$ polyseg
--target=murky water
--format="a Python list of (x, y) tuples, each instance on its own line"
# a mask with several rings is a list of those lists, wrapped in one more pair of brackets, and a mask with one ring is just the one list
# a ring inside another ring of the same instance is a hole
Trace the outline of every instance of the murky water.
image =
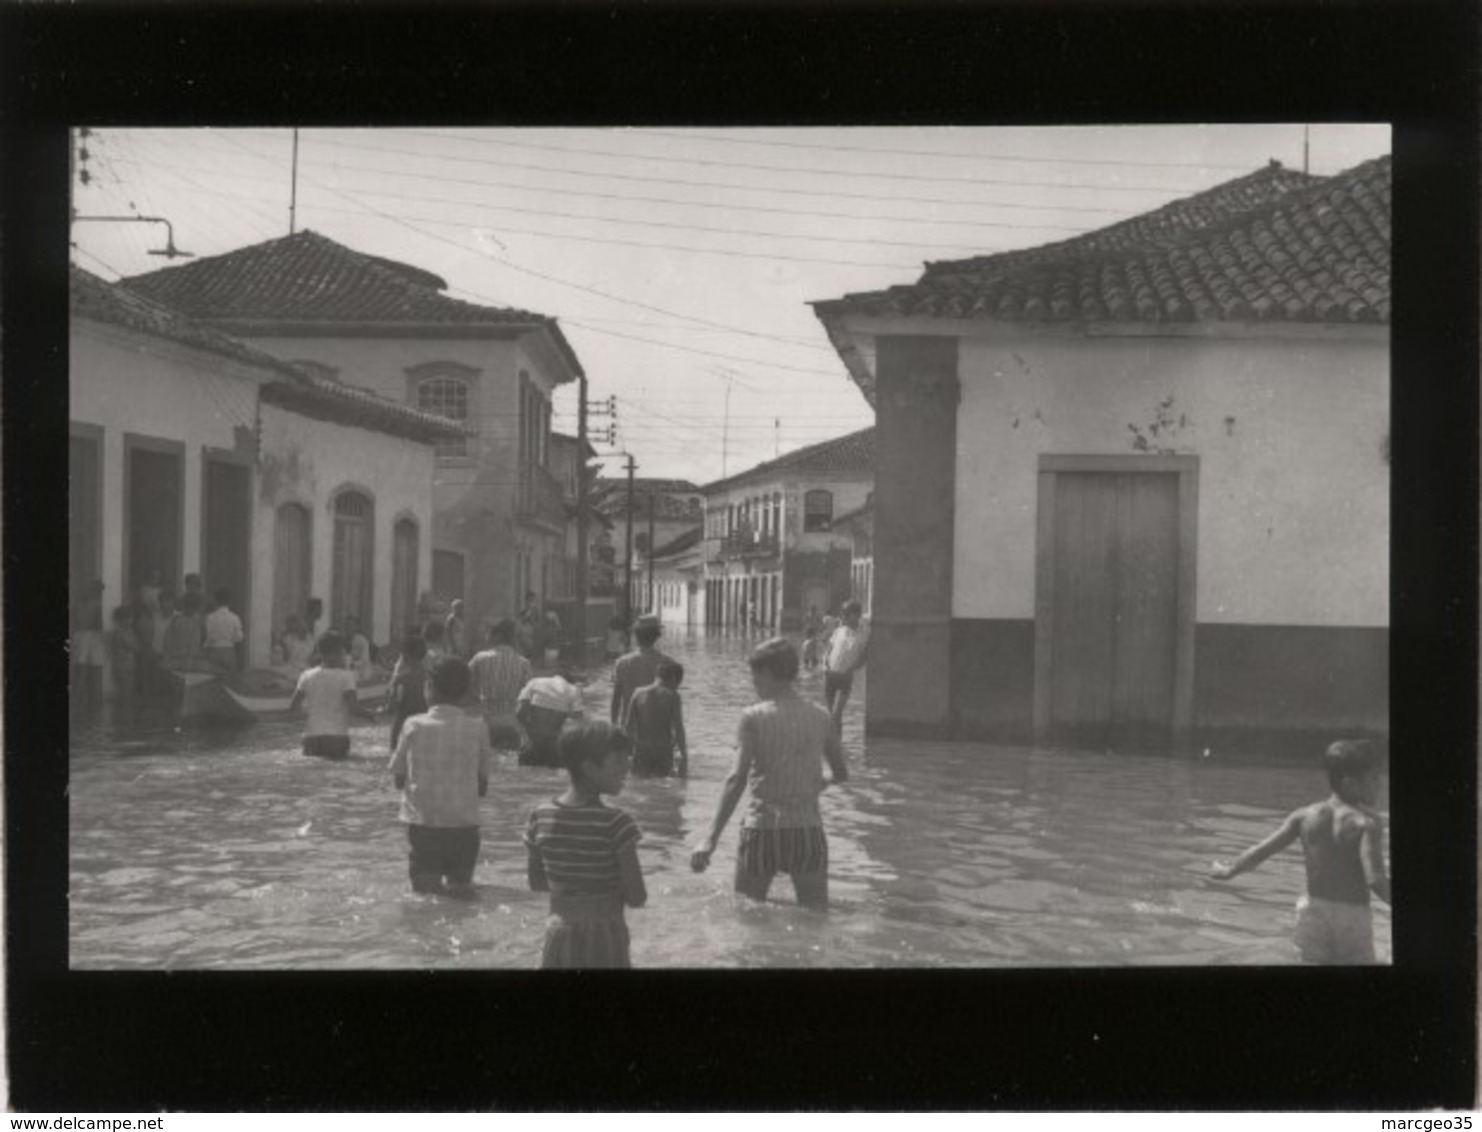
[[(986, 745), (868, 739), (862, 734), (862, 679), (844, 729), (852, 780), (824, 794), (834, 908), (825, 915), (796, 908), (784, 877), (765, 906), (747, 902), (729, 891), (738, 828), (734, 819), (707, 874), (690, 872), (687, 847), (707, 826), (732, 757), (737, 710), (750, 701), (744, 640), (669, 636), (664, 647), (687, 665), (684, 692), (693, 763), (688, 782), (632, 779), (617, 802), (639, 822), (650, 904), (629, 914), (635, 965), (649, 967), (1024, 966), (1296, 962), (1290, 938), (1303, 863), (1294, 848), (1229, 884), (1208, 880), (1208, 865), (1266, 836), (1289, 810), (1324, 793), (1321, 772), (1308, 767), (1016, 749)], [(385, 968), (538, 966), (545, 899), (527, 890), (520, 834), (530, 805), (563, 789), (563, 775), (502, 759), (484, 805), (478, 902), (465, 904), (409, 893), (396, 793), (384, 775), (387, 726), (368, 723), (355, 728), (351, 760), (331, 765), (299, 755), (300, 723), (279, 721), (230, 731), (184, 731), (158, 719), (121, 729), (104, 722), (75, 729), (71, 762), (70, 963), (78, 968)], [(1390, 910), (1376, 902), (1376, 940), (1382, 960), (1390, 959)], [(610, 686), (603, 673), (588, 688), (588, 704), (603, 716)], [(803, 677), (804, 695), (820, 696), (820, 676)]]

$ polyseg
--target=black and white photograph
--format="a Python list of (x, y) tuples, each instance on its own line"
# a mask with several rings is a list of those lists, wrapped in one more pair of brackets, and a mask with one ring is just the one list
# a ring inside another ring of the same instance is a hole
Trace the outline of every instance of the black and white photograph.
[(76, 972), (1389, 966), (1404, 908), (1390, 905), (1390, 683), (1392, 131), (1386, 122), (1254, 122), (1203, 125), (424, 127), (74, 125), (69, 131), (67, 967)]

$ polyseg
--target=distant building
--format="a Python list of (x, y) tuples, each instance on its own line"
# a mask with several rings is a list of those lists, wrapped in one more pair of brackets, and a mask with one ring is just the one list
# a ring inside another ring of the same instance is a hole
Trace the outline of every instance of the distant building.
[(1326, 178), (1272, 166), (1116, 225), (1044, 247), (930, 265), (916, 283), (814, 304), (856, 384), (877, 410), (879, 466), (875, 502), (875, 585), (867, 724), (873, 732), (954, 734), (1103, 746), (1158, 745), (1202, 735), (1211, 743), (1297, 739), (1309, 748), (1341, 734), (1387, 731), (1388, 675), (1390, 204), (1391, 163), (1387, 157)]
[(561, 488), (551, 471), (551, 398), (556, 388), (581, 376), (581, 366), (554, 318), (526, 311), (477, 305), (447, 296), (445, 280), (423, 269), (358, 252), (307, 230), (286, 237), (129, 278), (122, 285), (324, 377), (366, 386), (380, 395), (468, 425), (470, 432), (438, 444), (430, 587), (440, 606), (461, 597), (469, 623), (480, 626), (520, 610), (526, 591), (552, 598), (566, 575), (567, 516)]
[(637, 581), (644, 598), (634, 608), (655, 613), (666, 627), (698, 628), (704, 624), (704, 581), (703, 530), (697, 525), (668, 543), (657, 548), (654, 554), (643, 561)]
[(320, 631), (354, 614), (374, 640), (385, 642), (415, 615), (418, 587), (430, 574), (435, 446), (465, 436), (462, 426), (367, 391), (320, 378), (75, 267), (71, 270), (69, 500), (69, 583), (74, 596), (101, 579), (107, 608), (125, 603), (155, 571), (164, 589), (180, 592), (185, 574), (200, 573), (208, 594), (225, 585), (245, 625), (249, 664), (268, 663), (272, 637), (292, 614), (307, 615), (312, 597), (321, 603)]
[[(632, 610), (643, 610), (646, 596), (639, 583), (640, 572), (652, 548), (664, 546), (700, 525), (702, 520), (703, 498), (701, 489), (689, 480), (635, 476), (633, 482), (632, 513), (633, 585)], [(627, 554), (628, 510), (628, 479), (620, 477), (598, 478), (594, 492), (594, 506), (611, 523), (607, 537), (600, 536), (603, 559), (611, 558), (614, 584), (621, 590)]]
[(597, 454), (589, 442), (583, 447), (576, 437), (553, 432), (551, 436), (552, 454), (551, 471), (561, 486), (568, 519), (564, 552), (546, 605), (555, 609), (569, 633), (576, 630), (577, 586), (576, 572), (579, 550), (579, 528), (577, 519), (578, 475), (582, 467), (588, 467), (589, 497), (587, 508), (589, 549), (586, 633), (588, 639), (601, 638), (614, 611), (611, 565), (604, 568), (596, 559), (595, 551), (605, 537), (610, 545), (611, 520), (591, 503), (590, 467)]
[(834, 520), (834, 529), (849, 538), (851, 553), (851, 597), (861, 603), (864, 616), (868, 618), (872, 614), (873, 574), (873, 533), (874, 527), (873, 492), (863, 506), (839, 516)]
[(834, 529), (834, 517), (861, 506), (872, 491), (875, 477), (875, 430), (870, 428), (839, 438), (808, 446), (704, 487), (705, 624), (711, 626), (757, 625), (783, 631), (798, 629), (810, 607), (823, 614), (836, 608), (852, 594), (850, 537)]

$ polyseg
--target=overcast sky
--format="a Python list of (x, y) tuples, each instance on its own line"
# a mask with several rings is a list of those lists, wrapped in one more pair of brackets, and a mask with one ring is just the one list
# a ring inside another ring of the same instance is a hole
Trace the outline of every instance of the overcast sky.
[[(632, 451), (641, 474), (709, 481), (792, 449), (868, 426), (873, 419), (806, 303), (915, 280), (923, 263), (1048, 243), (1121, 220), (1254, 170), (1272, 159), (1303, 168), (1304, 126), (1293, 124), (1202, 127), (706, 129), (307, 129), (300, 131), (296, 223), (358, 250), (421, 266), (447, 279), (451, 295), (473, 302), (526, 309), (557, 317), (587, 371), (592, 399), (618, 398), (617, 442), (598, 451)], [(86, 140), (88, 183), (74, 187), (79, 214), (138, 214), (168, 217), (179, 248), (204, 257), (288, 234), (293, 140), (291, 129), (173, 130), (102, 128)], [(162, 226), (79, 222), (73, 231), (75, 262), (109, 279), (164, 267)], [(1312, 124), (1309, 171), (1332, 174), (1391, 150), (1387, 125)], [(556, 395), (556, 428), (575, 433), (575, 385)]]

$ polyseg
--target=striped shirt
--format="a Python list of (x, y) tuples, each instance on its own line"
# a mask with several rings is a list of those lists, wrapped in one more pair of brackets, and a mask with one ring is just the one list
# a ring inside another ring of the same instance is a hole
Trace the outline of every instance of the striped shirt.
[(469, 663), (478, 695), (485, 713), (491, 716), (509, 716), (515, 713), (519, 693), (532, 678), (533, 672), (529, 661), (509, 645), (501, 645), (476, 654)]
[(604, 895), (619, 892), (618, 854), (641, 840), (641, 833), (629, 814), (598, 802), (585, 805), (565, 805), (554, 799), (534, 807), (529, 817), (523, 840), (531, 856), (540, 860), (553, 895)]
[(744, 710), (737, 730), (741, 761), (748, 764), (749, 805), (742, 822), (742, 828), (789, 828), (821, 826), (817, 799), (825, 784), (822, 765), (829, 750), (838, 751), (839, 740), (834, 732), (830, 716), (821, 706), (802, 700), (791, 687), (774, 699), (762, 701)]
[(479, 823), (479, 779), (487, 780), (492, 759), (485, 722), (450, 704), (435, 704), (428, 712), (406, 719), (387, 771), (393, 775), (407, 775), (400, 810), (401, 820), (416, 825), (439, 827), (476, 827)]

